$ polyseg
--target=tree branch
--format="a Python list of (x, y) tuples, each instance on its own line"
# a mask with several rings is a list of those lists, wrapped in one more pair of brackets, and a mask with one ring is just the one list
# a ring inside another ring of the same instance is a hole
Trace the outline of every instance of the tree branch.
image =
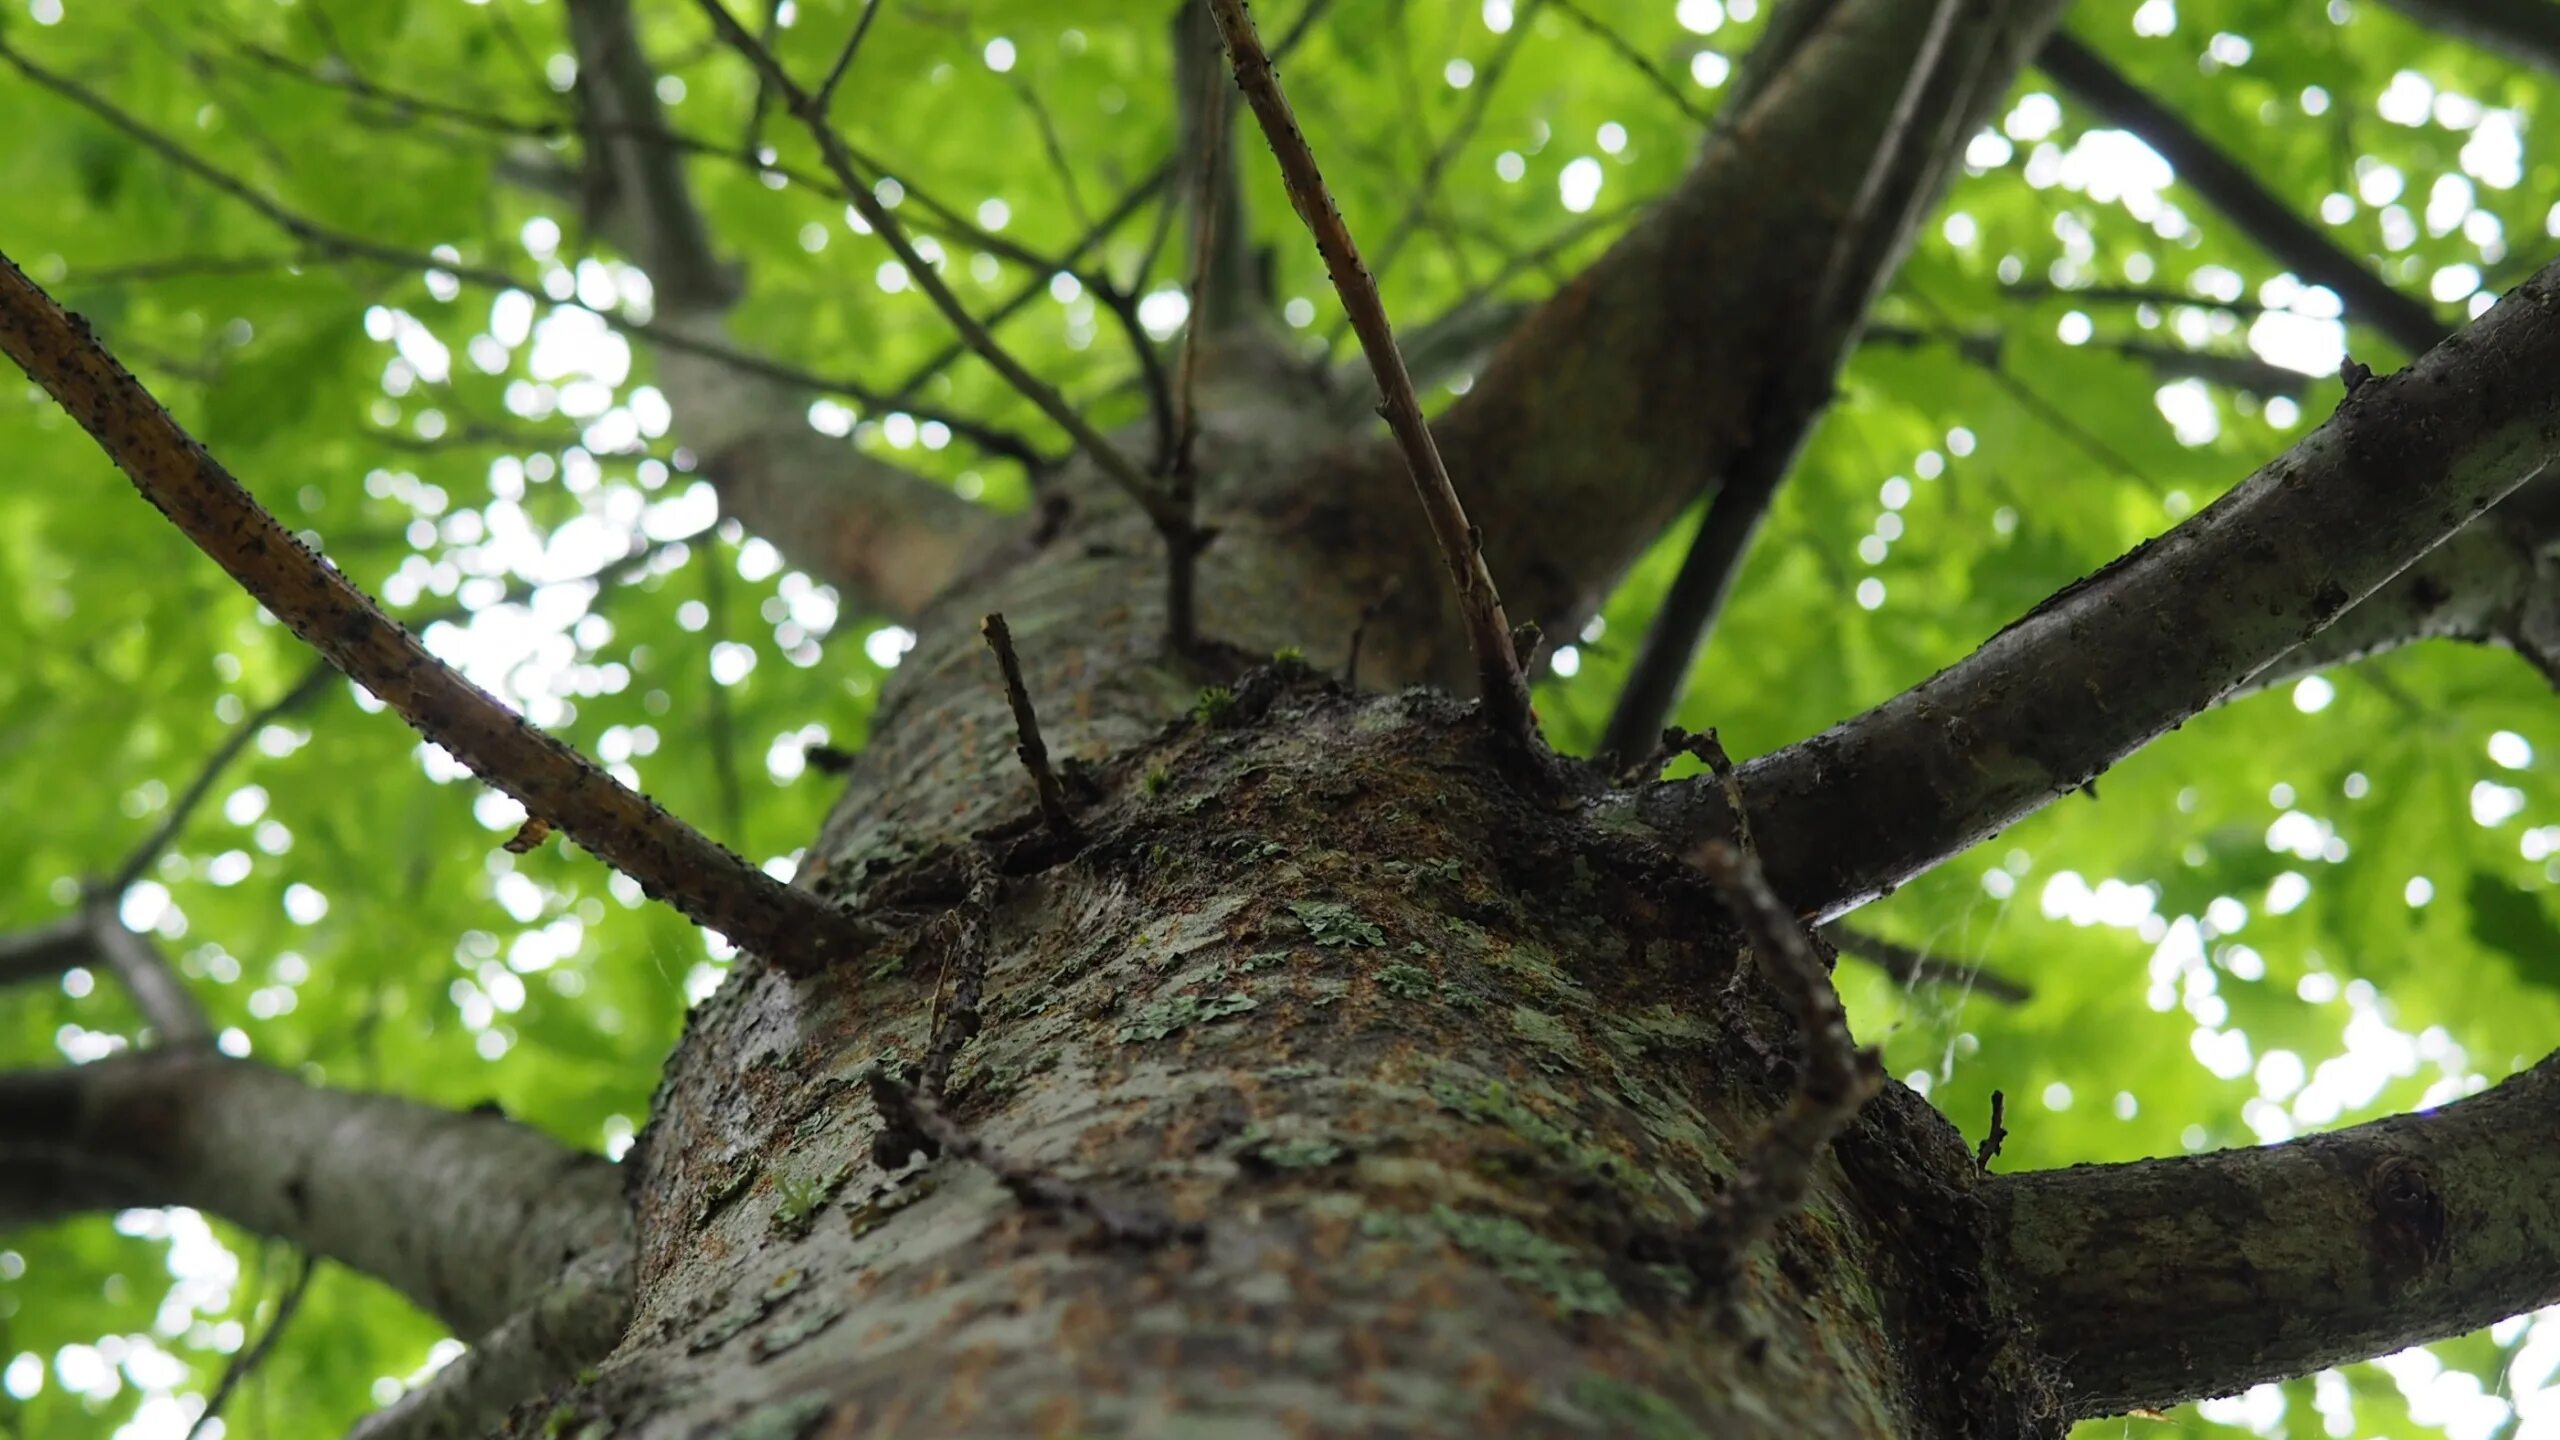
[(349, 1433), (349, 1440), (479, 1440), (515, 1406), (571, 1379), (580, 1369), (606, 1356), (620, 1340), (632, 1305), (632, 1254), (627, 1241), (594, 1249), (568, 1265), (514, 1313), (474, 1341), (470, 1349), (389, 1406), (365, 1418)]
[(397, 1098), (319, 1088), (266, 1066), (202, 1051), (120, 1055), (74, 1068), (0, 1075), (0, 1225), (34, 1224), (90, 1210), (189, 1205), (381, 1279), (467, 1339), (478, 1338), (524, 1307), (572, 1260), (623, 1244), (629, 1225), (618, 1168), (596, 1156), (571, 1151), (529, 1127), (480, 1111), (458, 1113)]
[(1859, 328), (1868, 301), (1891, 275), (1919, 219), (1934, 203), (1964, 145), (2051, 24), (2062, 0), (1834, 0), (1828, 3), (1783, 6), (1761, 59), (1768, 76), (1749, 97), (1728, 98), (1715, 134), (1688, 175), (1600, 258), (1531, 313), (1436, 427), (1453, 471), (1468, 476), (1491, 567), (1514, 580), (1514, 604), (1548, 629), (1570, 631), (1689, 503), (1748, 470), (1781, 476)]
[(1968, 111), (1980, 57), (1948, 48), (1958, 10), (1955, 0), (1936, 0), (1890, 113), (1826, 255), (1796, 349), (1764, 379), (1755, 433), (1735, 454), (1646, 636), (1603, 733), (1601, 763), (1620, 764), (1644, 752), (1669, 720), (1766, 512), (1831, 396), (1835, 375), (1863, 325), (1867, 309), (1906, 243), (1911, 202), (1918, 193), (1933, 190), (1948, 115)]
[(2171, 164), (2179, 181), (2193, 189), (2264, 250), (2304, 280), (2326, 286), (2342, 299), (2349, 319), (2369, 324), (2412, 357), (2429, 349), (2451, 330), (2428, 306), (2385, 282), (2371, 266), (2348, 252), (2268, 190), (2234, 158), (2109, 65), (2104, 58), (2066, 32), (2056, 32), (2037, 56), (2036, 64), (2081, 103), (2110, 124), (2132, 132)]
[(2443, 31), (2476, 46), (2555, 74), (2560, 74), (2560, 9), (2546, 0), (2382, 0), (2419, 23)]
[(183, 1048), (209, 1045), (214, 1035), (203, 1008), (154, 942), (126, 927), (119, 914), (120, 891), (96, 890), (84, 904), (82, 918), (91, 945), (123, 987), (162, 1047)]
[[(710, 357), (672, 349), (659, 353), (659, 379), (680, 427), (729, 514), (776, 546), (792, 564), (843, 588), (858, 609), (904, 618), (917, 614), (979, 543), (993, 518), (950, 491), (810, 429), (805, 388), (774, 377), (742, 371)], [(662, 325), (726, 340), (725, 313), (743, 287), (739, 271), (716, 263), (676, 147), (653, 138), (665, 133), (655, 91), (657, 77), (639, 47), (628, 0), (574, 0), (570, 11), (588, 117), (588, 163), (611, 177), (603, 217), (607, 233), (653, 277)]]
[(1238, 82), (1279, 162), (1296, 208), (1311, 232), (1370, 363), (1383, 399), (1380, 409), (1396, 439), (1459, 602), (1487, 716), (1497, 732), (1526, 745), (1537, 735), (1525, 677), (1502, 605), (1483, 554), (1481, 534), (1472, 527), (1441, 459), (1396, 345), (1383, 305), (1283, 94), (1269, 54), (1263, 48), (1243, 0), (1207, 0), (1229, 49)]
[(1193, 0), (1179, 0), (1172, 25), (1178, 152), (1185, 169), (1185, 192), (1191, 200), (1192, 218), (1186, 256), (1186, 273), (1198, 277), (1188, 324), (1204, 336), (1257, 327), (1268, 318), (1268, 304), (1256, 273), (1236, 156), (1237, 143), (1229, 120), (1234, 94), (1228, 81), (1221, 39), (1206, 7)]
[(810, 893), (784, 887), (536, 728), (438, 659), (343, 576), (286, 530), (73, 319), (5, 257), (0, 255), (0, 346), (81, 423), (145, 496), (298, 636), (487, 780), (691, 918), (788, 970), (805, 973), (860, 947), (872, 928)]
[(94, 951), (84, 916), (69, 914), (41, 926), (0, 936), (0, 988), (57, 977)]
[[(2320, 428), (2200, 514), (2044, 602), (1956, 665), (1875, 709), (1743, 767), (1772, 884), (1799, 910), (1832, 916), (1887, 891), (2092, 779), (2124, 755), (2228, 696), (2551, 463), (2560, 442), (2560, 393), (2532, 378), (2560, 371), (2560, 264), (2519, 286), (2485, 317), (2399, 374), (2364, 382)], [(1689, 800), (1693, 838), (1725, 833), (1718, 801)]]
[(2168, 1406), (2460, 1334), (2560, 1299), (2560, 1148), (2543, 1142), (2560, 1124), (2560, 1056), (2432, 1113), (2404, 1115), (2268, 1147), (1999, 1177), (1984, 1187), (1996, 1218), (2001, 1273), (2035, 1324), (2042, 1349), (2060, 1373), (2067, 1412), (2077, 1419)]

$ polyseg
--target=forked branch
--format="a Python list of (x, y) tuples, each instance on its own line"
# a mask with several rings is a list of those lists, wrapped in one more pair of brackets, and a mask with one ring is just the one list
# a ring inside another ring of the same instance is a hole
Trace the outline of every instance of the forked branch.
[(108, 353), (83, 323), (66, 312), (4, 255), (0, 255), (0, 348), (72, 415), (147, 498), (299, 637), (489, 782), (693, 919), (790, 971), (806, 973), (863, 946), (871, 927), (808, 892), (789, 888), (714, 842), (530, 723), (433, 655), (369, 597), (287, 530)]
[(1526, 679), (1476, 530), (1471, 526), (1429, 429), (1379, 295), (1282, 90), (1271, 58), (1264, 48), (1243, 0), (1206, 0), (1228, 46), (1238, 82), (1278, 160), (1295, 207), (1312, 234), (1380, 388), (1382, 413), (1396, 439), (1455, 589), (1487, 712), (1497, 731), (1526, 746), (1536, 735)]

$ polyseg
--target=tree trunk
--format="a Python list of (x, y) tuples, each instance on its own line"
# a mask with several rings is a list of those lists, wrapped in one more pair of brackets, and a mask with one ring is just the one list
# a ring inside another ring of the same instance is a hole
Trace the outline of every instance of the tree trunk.
[[(1266, 447), (1290, 436), (1286, 391), (1262, 387), (1258, 404), (1215, 410), (1202, 445), (1211, 515), (1240, 517), (1202, 560), (1203, 618), (1244, 653), (1213, 662), (1162, 654), (1163, 552), (1133, 510), (1071, 480), (1069, 521), (1010, 537), (930, 613), (803, 881), (854, 904), (961, 905), (964, 858), (987, 853), (1003, 876), (973, 941), (927, 922), (899, 946), (805, 982), (746, 966), (692, 1018), (632, 1159), (638, 1254), (632, 1329), (575, 1408), (615, 1419), (618, 1434), (1140, 1435), (1557, 1434), (1917, 1436), (2050, 1432), (2054, 1413), (1981, 1262), (1990, 1224), (1961, 1138), (1927, 1105), (1900, 1088), (1868, 1106), (1818, 1173), (1812, 1196), (1730, 1284), (1703, 1282), (1689, 1261), (1700, 1213), (1792, 1090), (1801, 1044), (1702, 881), (1662, 852), (1582, 819), (1575, 774), (1507, 751), (1468, 708), (1431, 691), (1354, 695), (1281, 647), (1335, 660), (1356, 620), (1338, 561), (1376, 548), (1257, 519), (1284, 503)], [(874, 1066), (912, 1073), (925, 1058), (936, 993), (984, 961), (983, 1029), (959, 1057), (950, 1092), (955, 1119), (1010, 1163), (1071, 1186), (1088, 1208), (1026, 1205), (983, 1166), (875, 1160), (884, 1120), (861, 1079)], [(977, 614), (1002, 609), (1075, 811), (1072, 844), (1044, 830)], [(1411, 673), (1430, 636), (1371, 635), (1364, 666)], [(1137, 1214), (1195, 1225), (1169, 1239), (1130, 1238)]]

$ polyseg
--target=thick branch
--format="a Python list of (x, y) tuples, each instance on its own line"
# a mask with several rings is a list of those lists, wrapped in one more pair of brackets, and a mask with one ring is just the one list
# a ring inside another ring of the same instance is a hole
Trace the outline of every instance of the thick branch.
[(2560, 7), (2547, 0), (2382, 0), (2415, 21), (2448, 33), (2476, 46), (2560, 75)]
[(2323, 231), (2269, 191), (2234, 158), (2109, 65), (2100, 55), (2067, 33), (2054, 34), (2035, 63), (2080, 102), (2111, 124), (2132, 132), (2171, 164), (2179, 180), (2198, 192), (2255, 243), (2304, 280), (2326, 286), (2342, 299), (2349, 319), (2371, 325), (2412, 356), (2424, 352), (2444, 337), (2451, 328), (2423, 303), (2387, 284), (2371, 266), (2342, 249)]
[(2560, 1148), (2547, 1140), (2560, 1126), (2560, 1056), (2433, 1113), (2405, 1115), (2269, 1147), (2003, 1177), (1985, 1187), (2000, 1228), (2000, 1273), (2035, 1324), (2075, 1418), (2165, 1407), (2457, 1335), (2560, 1299)]
[(786, 888), (526, 721), (434, 656), (368, 597), (273, 518), (89, 333), (7, 259), (0, 255), (0, 346), (81, 423), (145, 496), (298, 636), (487, 780), (694, 920), (786, 968), (808, 971), (859, 947), (868, 928), (807, 892)]
[(32, 1224), (83, 1211), (169, 1205), (192, 1206), (379, 1278), (467, 1338), (477, 1338), (525, 1306), (568, 1262), (622, 1244), (629, 1224), (618, 1170), (599, 1157), (572, 1151), (530, 1128), (482, 1111), (458, 1113), (394, 1098), (318, 1088), (265, 1066), (198, 1051), (123, 1056), (67, 1069), (0, 1076), (0, 1225)]
[(42, 926), (0, 936), (0, 987), (56, 978), (94, 951), (84, 917), (72, 913)]
[(626, 1241), (594, 1249), (566, 1267), (520, 1309), (477, 1339), (471, 1348), (393, 1404), (367, 1417), (350, 1433), (349, 1440), (479, 1440), (515, 1406), (561, 1384), (611, 1351), (627, 1324), (632, 1301), (631, 1250)]
[(1761, 64), (1769, 73), (1746, 100), (1729, 100), (1697, 166), (1601, 258), (1533, 312), (1436, 428), (1454, 472), (1467, 476), (1492, 567), (1513, 580), (1517, 608), (1551, 628), (1574, 625), (1690, 502), (1746, 466), (1777, 475), (1824, 399), (1870, 299), (1895, 270), (1919, 217), (1933, 206), (1963, 146), (2052, 24), (2061, 0), (1836, 0), (1779, 7), (1772, 34), (1797, 41)]
[[(2230, 695), (2547, 466), (2560, 448), (2560, 393), (2539, 378), (2560, 369), (2560, 264), (2516, 289), (2482, 319), (2393, 378), (2367, 380), (2312, 434), (2197, 516), (2045, 602), (1960, 663), (1873, 710), (1744, 767), (1771, 882), (1798, 908), (1831, 916), (1888, 890), (2085, 783), (2134, 749)], [(1691, 802), (1701, 818), (1723, 808), (1702, 798)], [(1712, 819), (1691, 835), (1721, 833)]]
[[(980, 541), (993, 518), (945, 489), (811, 429), (806, 420), (808, 391), (783, 379), (739, 369), (707, 355), (666, 347), (658, 355), (658, 378), (686, 441), (699, 456), (726, 512), (777, 546), (791, 563), (845, 589), (856, 608), (902, 618), (918, 613)], [(570, 9), (586, 111), (588, 164), (608, 178), (601, 218), (606, 232), (651, 274), (661, 326), (725, 342), (725, 314), (740, 288), (740, 276), (716, 262), (683, 168), (684, 152), (668, 140), (655, 92), (656, 76), (638, 44), (628, 0), (575, 0)]]
[[(1180, 0), (1173, 23), (1174, 81), (1178, 112), (1177, 152), (1184, 167), (1183, 192), (1191, 201), (1193, 224), (1188, 227), (1185, 272), (1199, 277), (1188, 324), (1206, 335), (1258, 327), (1269, 315), (1256, 270), (1237, 169), (1234, 127), (1226, 123), (1235, 93), (1227, 83), (1222, 44), (1213, 20), (1198, 0)], [(1199, 214), (1201, 197), (1208, 197), (1207, 216)]]

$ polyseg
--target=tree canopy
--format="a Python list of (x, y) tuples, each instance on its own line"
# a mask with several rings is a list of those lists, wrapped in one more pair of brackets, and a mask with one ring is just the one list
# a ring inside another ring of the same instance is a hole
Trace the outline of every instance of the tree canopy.
[[(831, 801), (830, 758), (861, 745), (915, 596), (842, 588), (712, 493), (659, 379), (670, 355), (703, 350), (808, 389), (807, 426), (1007, 514), (1035, 504), (1028, 466), (1070, 448), (1055, 418), (971, 356), (761, 79), (686, 5), (642, 6), (666, 123), (684, 136), (711, 249), (746, 285), (724, 338), (661, 331), (662, 286), (721, 282), (640, 270), (574, 162), (594, 133), (561, 0), (29, 3), (0, 18), (0, 245), (69, 306), (278, 514), (478, 681), (772, 874), (788, 876)], [(2526, 45), (2441, 24), (2448, 0), (2151, 0), (2075, 7), (2067, 37), (2006, 99), (1886, 295), (1758, 532), (1675, 713), (1747, 758), (1906, 690), (2064, 586), (2222, 495), (2339, 404), (2354, 364), (2393, 370), (2549, 259), (2560, 236), (2560, 169), (2535, 142), (2560, 82)], [(1840, 980), (1855, 1032), (1973, 1137), (2006, 1098), (2001, 1168), (2037, 1169), (2267, 1142), (2470, 1094), (2543, 1057), (2560, 1033), (2560, 733), (2549, 669), (2498, 646), (2428, 643), (2284, 680), (2191, 722), (2046, 811), (1847, 918)], [(320, 663), (151, 510), (39, 390), (0, 393), (0, 802), (15, 828), (0, 899), (0, 982), (85, 903), (108, 908), (172, 963), (229, 1054), (458, 1108), (490, 1102), (571, 1145), (619, 1155), (647, 1115), (660, 1061), (730, 953), (581, 852), (517, 833), (525, 814)], [(1685, 169), (1769, 14), (1761, 0), (1313, 0), (1266, 14), (1297, 106), (1437, 406), (1467, 388), (1486, 339), (1598, 253)], [(733, 8), (811, 86), (866, 26), (831, 104), (867, 190), (1012, 354), (1099, 429), (1143, 422), (1187, 312), (1168, 4), (785, 0)], [(217, 1389), (233, 1434), (332, 1434), (452, 1353), (438, 1326), (373, 1283), (181, 1211), (139, 1211), (0, 1239), (0, 1434), (178, 1436)], [(2560, 1319), (2542, 1317), (2134, 1424), (2186, 1434), (2560, 1434)], [(1558, 750), (1593, 752), (1697, 526), (1693, 509), (1577, 635), (1549, 636), (1536, 713)], [(0, 992), (0, 1068), (97, 1060), (146, 1027), (127, 987), (86, 965)], [(1323, 269), (1258, 143), (1239, 174), (1251, 253), (1309, 357), (1365, 370)], [(2284, 219), (2352, 262), (2349, 280), (2279, 233)]]

